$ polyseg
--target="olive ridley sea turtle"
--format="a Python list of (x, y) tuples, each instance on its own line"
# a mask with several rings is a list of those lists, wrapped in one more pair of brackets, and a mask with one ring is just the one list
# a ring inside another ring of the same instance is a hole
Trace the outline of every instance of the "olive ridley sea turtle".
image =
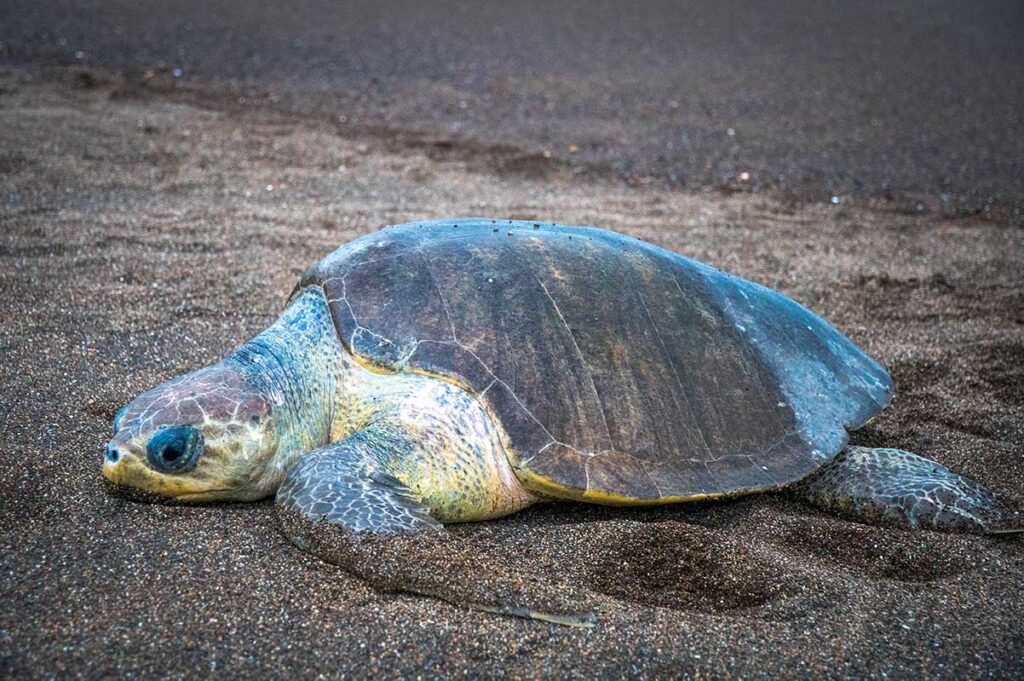
[(912, 527), (982, 533), (1021, 531), (1024, 519), (988, 490), (934, 462), (903, 450), (848, 447), (848, 431), (864, 424), (890, 401), (894, 385), (885, 369), (819, 316), (772, 290), (628, 236), (598, 229), (531, 222), (462, 219), (391, 226), (346, 243), (303, 275), (280, 319), (221, 361), (144, 392), (117, 414), (102, 473), (117, 488), (180, 501), (254, 500), (275, 494), (282, 525), (295, 544), (388, 589), (428, 594), (490, 610), (578, 625), (578, 607), (519, 579), (497, 588), (447, 565), (412, 560), (411, 552), (447, 539), (443, 524), (496, 518), (541, 501), (562, 499), (624, 505), (660, 504), (734, 496), (783, 488), (812, 505), (858, 519)]

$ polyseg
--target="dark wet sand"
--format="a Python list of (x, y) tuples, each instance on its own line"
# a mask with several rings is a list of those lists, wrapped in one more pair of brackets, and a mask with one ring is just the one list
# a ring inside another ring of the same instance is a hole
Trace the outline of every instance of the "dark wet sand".
[(355, 134), (332, 118), (285, 114), (197, 88), (181, 94), (166, 73), (142, 80), (59, 70), (7, 70), (0, 78), (0, 473), (0, 675), (7, 677), (202, 677), (212, 670), (230, 677), (443, 676), (584, 677), (757, 676), (1019, 677), (1024, 671), (1024, 544), (1018, 539), (912, 533), (842, 521), (774, 495), (648, 510), (560, 504), (531, 509), (506, 519), (451, 529), (502, 565), (578, 591), (598, 610), (599, 627), (587, 631), (489, 615), (422, 598), (383, 594), (292, 547), (278, 531), (271, 504), (171, 507), (133, 503), (106, 495), (98, 472), (114, 411), (143, 388), (216, 359), (274, 319), (300, 271), (343, 241), (387, 223), (460, 214), (539, 218), (619, 229), (780, 289), (831, 320), (891, 368), (900, 391), (893, 405), (853, 441), (913, 449), (1024, 501), (1024, 234), (997, 221), (908, 214), (879, 205), (806, 205), (748, 192), (687, 193), (574, 174), (570, 165), (543, 162), (521, 150)]
[(478, 141), (511, 143), (560, 158), (583, 171), (601, 170), (626, 179), (697, 190), (734, 184), (746, 173), (745, 187), (774, 188), (808, 200), (884, 196), (904, 210), (937, 212), (947, 215), (993, 214), (1024, 222), (1024, 4), (1013, 0), (847, 1), (788, 0), (766, 3), (719, 0), (591, 0), (477, 2), (460, 0), (413, 3), (396, 0), (292, 0), (284, 3), (223, 0), (6, 0), (0, 4), (0, 57), (23, 63), (57, 62), (116, 68), (181, 70), (182, 81), (217, 79), (248, 99), (273, 97), (281, 107), (341, 116), (348, 127), (389, 126)]

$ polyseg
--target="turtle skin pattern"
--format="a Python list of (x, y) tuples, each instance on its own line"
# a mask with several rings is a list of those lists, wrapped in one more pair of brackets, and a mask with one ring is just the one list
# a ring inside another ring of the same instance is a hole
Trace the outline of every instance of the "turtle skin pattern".
[(291, 468), (279, 488), (276, 497), (278, 507), (298, 511), (311, 520), (322, 520), (352, 532), (400, 534), (409, 534), (431, 529), (440, 530), (442, 526), (401, 482), (383, 470), (377, 460), (382, 440), (387, 447), (390, 438), (368, 429), (356, 433), (346, 439), (304, 456)]
[(1019, 532), (1024, 526), (1024, 519), (988, 489), (951, 471), (940, 464), (907, 451), (891, 448), (871, 448), (852, 446), (846, 448), (834, 461), (791, 488), (792, 494), (823, 509), (858, 519), (908, 527), (977, 533)]

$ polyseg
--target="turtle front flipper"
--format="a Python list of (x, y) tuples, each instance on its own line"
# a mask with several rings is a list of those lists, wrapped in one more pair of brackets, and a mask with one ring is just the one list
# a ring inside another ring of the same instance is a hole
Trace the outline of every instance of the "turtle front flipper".
[[(277, 494), (279, 518), (286, 533), (297, 546), (359, 577), (381, 590), (423, 595), (490, 612), (538, 619), (565, 625), (590, 626), (593, 618), (556, 588), (503, 571), (493, 559), (446, 532), (441, 521), (452, 513), (453, 507), (445, 509), (444, 499), (473, 506), (473, 496), (479, 494), (479, 485), (469, 489), (438, 489), (434, 478), (413, 475), (417, 471), (424, 472), (423, 457), (436, 456), (438, 465), (456, 471), (439, 452), (427, 452), (417, 443), (444, 444), (436, 437), (423, 439), (414, 432), (388, 424), (376, 424), (334, 444), (304, 456), (289, 471)], [(440, 510), (431, 509), (431, 499)]]
[(789, 489), (792, 494), (818, 507), (854, 518), (908, 527), (985, 534), (1024, 532), (1024, 517), (987, 488), (955, 473), (938, 463), (903, 450), (887, 448), (848, 447), (830, 463)]
[[(354, 533), (402, 535), (423, 532), (442, 533), (443, 527), (402, 483), (384, 471), (374, 457), (373, 445), (366, 433), (360, 432), (348, 439), (302, 457), (286, 476), (276, 495), (280, 515), (289, 535), (299, 547), (314, 553), (319, 553), (310, 538), (314, 539), (320, 524), (335, 525)], [(298, 527), (290, 520), (298, 520), (309, 527)]]

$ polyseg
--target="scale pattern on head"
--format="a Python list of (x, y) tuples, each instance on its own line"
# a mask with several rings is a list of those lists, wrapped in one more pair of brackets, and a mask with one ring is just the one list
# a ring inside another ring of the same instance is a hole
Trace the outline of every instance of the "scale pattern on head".
[(111, 482), (160, 496), (192, 501), (229, 498), (246, 499), (266, 495), (260, 481), (268, 453), (273, 453), (275, 436), (271, 421), (271, 407), (264, 395), (248, 378), (244, 368), (225, 362), (171, 380), (142, 394), (119, 412), (114, 422), (115, 435), (107, 447), (104, 475)]
[(328, 443), (339, 432), (352, 431), (366, 415), (358, 409), (335, 410), (335, 402), (343, 397), (347, 369), (324, 294), (318, 287), (297, 293), (289, 305), (272, 325), (233, 351), (219, 363), (169, 381), (139, 396), (114, 417), (115, 436), (108, 447), (103, 472), (109, 481), (144, 492), (191, 501), (260, 498), (272, 493), (295, 457)]

